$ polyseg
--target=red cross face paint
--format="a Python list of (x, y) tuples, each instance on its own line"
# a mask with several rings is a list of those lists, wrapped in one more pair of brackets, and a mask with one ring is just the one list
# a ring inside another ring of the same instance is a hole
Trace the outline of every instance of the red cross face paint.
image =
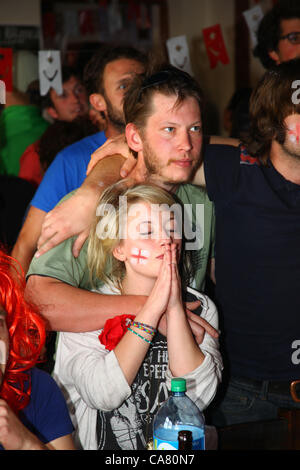
[(150, 254), (147, 250), (139, 249), (134, 247), (131, 252), (131, 259), (133, 264), (147, 264)]
[(296, 124), (290, 127), (290, 128), (288, 131), (289, 140), (293, 143), (298, 144), (300, 143), (300, 122)]
[(285, 140), (282, 145), (282, 149), (285, 153), (288, 158), (296, 158), (298, 161), (300, 157), (300, 114), (295, 114), (290, 115), (285, 118), (284, 122), (286, 129)]

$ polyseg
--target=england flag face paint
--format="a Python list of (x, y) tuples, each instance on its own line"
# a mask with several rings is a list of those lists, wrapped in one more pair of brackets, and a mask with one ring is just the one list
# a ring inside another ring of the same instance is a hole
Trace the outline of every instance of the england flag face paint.
[(147, 250), (145, 250), (134, 247), (131, 252), (131, 259), (133, 264), (143, 264), (143, 265), (147, 264), (150, 254)]
[(288, 130), (288, 135), (290, 142), (294, 143), (295, 144), (299, 144), (300, 142), (300, 122), (298, 123), (290, 126)]

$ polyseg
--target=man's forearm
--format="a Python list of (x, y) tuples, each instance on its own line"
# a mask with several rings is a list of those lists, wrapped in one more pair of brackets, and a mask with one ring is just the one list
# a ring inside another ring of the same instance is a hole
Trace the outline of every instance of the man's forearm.
[(97, 330), (104, 327), (106, 320), (117, 315), (126, 314), (136, 315), (140, 310), (146, 301), (146, 297), (142, 296), (130, 296), (108, 295), (92, 292), (71, 286), (55, 279), (33, 275), (27, 280), (26, 297), (33, 302), (39, 307), (40, 312), (47, 321), (47, 329), (55, 331), (84, 332)]
[(80, 188), (81, 190), (96, 193), (99, 197), (105, 188), (115, 183), (121, 179), (120, 174), (120, 170), (125, 160), (125, 158), (121, 155), (117, 154), (99, 161), (95, 166), (91, 172), (85, 179)]
[(37, 241), (39, 237), (41, 229), (46, 213), (43, 211), (34, 207), (35, 206), (30, 206), (26, 219), (20, 232), (17, 240), (12, 250), (11, 254), (21, 265), (25, 273), (27, 272), (31, 261), (37, 248)]

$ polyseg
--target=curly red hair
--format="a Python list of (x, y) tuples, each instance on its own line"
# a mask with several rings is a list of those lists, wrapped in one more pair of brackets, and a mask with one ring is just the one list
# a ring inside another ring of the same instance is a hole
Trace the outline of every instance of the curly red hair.
[(5, 400), (16, 413), (27, 406), (30, 400), (31, 388), (29, 369), (36, 365), (46, 338), (45, 323), (38, 313), (36, 308), (24, 299), (25, 279), (23, 270), (16, 260), (9, 256), (0, 248), (0, 304), (7, 314), (6, 319), (9, 335), (9, 355), (6, 367), (2, 387), (0, 384), (0, 397)]

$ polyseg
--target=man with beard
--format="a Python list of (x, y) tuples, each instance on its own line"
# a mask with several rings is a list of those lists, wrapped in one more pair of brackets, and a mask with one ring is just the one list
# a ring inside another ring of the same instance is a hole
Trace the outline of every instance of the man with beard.
[(89, 98), (90, 104), (95, 111), (102, 114), (106, 121), (106, 129), (81, 140), (59, 152), (45, 174), (31, 202), (27, 216), (14, 248), (13, 255), (20, 263), (26, 273), (36, 248), (42, 225), (45, 215), (67, 194), (80, 186), (84, 179), (88, 162), (92, 153), (107, 140), (123, 132), (125, 127), (123, 115), (123, 96), (134, 75), (143, 72), (146, 59), (144, 55), (134, 49), (124, 47), (112, 48), (108, 47), (101, 50), (93, 56), (86, 66), (84, 73), (84, 82)]
[(258, 57), (261, 63), (266, 69), (277, 64), (300, 57), (300, 4), (298, 0), (279, 0), (270, 11), (267, 12), (260, 23), (257, 33), (257, 44), (253, 51), (254, 56)]

